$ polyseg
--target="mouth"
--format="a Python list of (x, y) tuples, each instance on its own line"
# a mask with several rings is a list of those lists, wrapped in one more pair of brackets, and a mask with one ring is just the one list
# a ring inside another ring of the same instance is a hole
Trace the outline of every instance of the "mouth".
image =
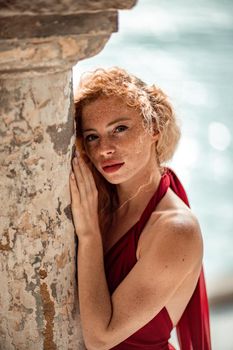
[(107, 173), (112, 173), (117, 171), (124, 165), (124, 161), (123, 163), (113, 164), (115, 165), (105, 166), (101, 168)]

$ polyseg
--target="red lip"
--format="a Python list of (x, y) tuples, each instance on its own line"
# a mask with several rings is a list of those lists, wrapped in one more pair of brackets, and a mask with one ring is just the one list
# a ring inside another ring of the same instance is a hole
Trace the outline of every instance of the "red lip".
[(102, 168), (105, 172), (110, 173), (114, 172), (121, 168), (121, 167), (124, 163), (123, 161), (122, 163), (116, 162), (105, 162), (102, 164)]
[(115, 161), (113, 160), (109, 161), (104, 161), (101, 165), (102, 169), (103, 168), (116, 165), (123, 164), (123, 162), (120, 162), (116, 160)]

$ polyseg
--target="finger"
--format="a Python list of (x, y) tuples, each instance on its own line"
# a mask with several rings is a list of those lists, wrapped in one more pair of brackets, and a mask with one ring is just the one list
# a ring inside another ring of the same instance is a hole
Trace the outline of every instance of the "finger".
[(80, 196), (79, 191), (76, 184), (75, 176), (73, 172), (71, 172), (70, 175), (69, 179), (70, 189), (71, 200), (72, 204), (76, 205), (75, 206), (79, 204), (80, 202)]
[(78, 161), (79, 161), (79, 164), (80, 170), (82, 174), (85, 184), (86, 188), (86, 192), (87, 194), (91, 192), (92, 192), (92, 188), (91, 177), (93, 177), (93, 176), (89, 168), (86, 164), (84, 160), (80, 157)]
[[(80, 155), (76, 150), (76, 156), (78, 163), (78, 167), (77, 167), (80, 171), (81, 177), (82, 175), (82, 180), (80, 179), (77, 181), (83, 181), (84, 187), (83, 199), (85, 195), (86, 197), (86, 199), (90, 199), (95, 192), (97, 192), (97, 190), (94, 178), (92, 172), (84, 159)], [(81, 197), (82, 197), (82, 193), (81, 192)], [(75, 165), (75, 160), (74, 163)], [(80, 190), (81, 191), (81, 187)]]
[(81, 168), (85, 178), (87, 191), (87, 195), (90, 201), (92, 202), (94, 198), (96, 201), (96, 197), (98, 197), (98, 192), (97, 188), (92, 171), (91, 170), (87, 165), (83, 159), (80, 162), (80, 168)]
[(97, 191), (97, 188), (93, 173), (92, 172), (90, 168), (88, 166), (88, 170), (90, 185), (92, 193), (93, 191)]
[(87, 166), (87, 162), (90, 163), (90, 162), (89, 158), (85, 155), (85, 152), (83, 152), (81, 156), (77, 149), (75, 152), (75, 153), (78, 160), (79, 165), (81, 174), (82, 174), (84, 181), (85, 181), (87, 193), (88, 193), (93, 190), (91, 181), (90, 181), (92, 176), (93, 176), (90, 170), (88, 164)]
[[(90, 158), (89, 158), (83, 150), (82, 155), (81, 157), (80, 154), (76, 149), (76, 151), (75, 153), (78, 159), (81, 159), (81, 162), (80, 162), (84, 167), (85, 171), (86, 172), (82, 174), (84, 175), (85, 179), (87, 175), (88, 176), (89, 184), (90, 187), (89, 187), (91, 191), (95, 191), (97, 190), (96, 185), (93, 174), (90, 168), (91, 162)], [(83, 171), (83, 166), (81, 169), (83, 173)]]
[(80, 197), (80, 199), (83, 204), (87, 196), (87, 192), (85, 180), (85, 176), (83, 176), (83, 174), (80, 168), (79, 159), (78, 161), (77, 157), (74, 157), (73, 162), (73, 166), (76, 182), (79, 191)]
[(70, 183), (70, 187), (71, 195), (72, 197), (76, 196), (80, 197), (79, 191), (77, 186), (75, 176), (72, 170), (70, 173), (69, 181)]

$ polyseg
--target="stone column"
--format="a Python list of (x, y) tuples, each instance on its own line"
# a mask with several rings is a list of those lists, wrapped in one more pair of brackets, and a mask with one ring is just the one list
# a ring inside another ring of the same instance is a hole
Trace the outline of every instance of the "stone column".
[(53, 350), (57, 349), (64, 350), (85, 349), (81, 332), (76, 279), (76, 240), (71, 219), (70, 202), (68, 182), (72, 147), (75, 141), (73, 122), (72, 75), (71, 68), (77, 61), (98, 53), (103, 47), (112, 33), (117, 30), (117, 9), (132, 7), (136, 1), (106, 1), (63, 0), (58, 2), (41, 0), (36, 2), (25, 0), (6, 1), (0, 4), (0, 136), (0, 298), (0, 350)]

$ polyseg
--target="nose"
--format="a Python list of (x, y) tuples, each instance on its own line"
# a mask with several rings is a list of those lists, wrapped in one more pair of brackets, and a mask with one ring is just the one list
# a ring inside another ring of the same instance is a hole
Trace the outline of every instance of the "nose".
[(105, 156), (113, 154), (115, 151), (115, 147), (112, 141), (107, 138), (102, 138), (99, 143), (99, 149), (100, 155)]

